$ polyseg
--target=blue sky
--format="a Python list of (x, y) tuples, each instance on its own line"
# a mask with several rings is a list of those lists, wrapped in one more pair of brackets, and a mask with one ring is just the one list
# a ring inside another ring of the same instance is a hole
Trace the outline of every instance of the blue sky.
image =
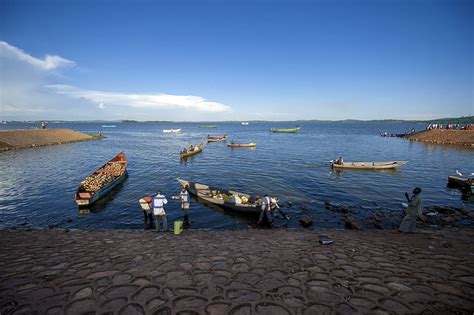
[(1, 66), (0, 115), (6, 119), (84, 119), (205, 120), (388, 119), (426, 119), (474, 114), (474, 1), (396, 1), (392, 0), (366, 1), (74, 1), (46, 1), (0, 0), (0, 58)]

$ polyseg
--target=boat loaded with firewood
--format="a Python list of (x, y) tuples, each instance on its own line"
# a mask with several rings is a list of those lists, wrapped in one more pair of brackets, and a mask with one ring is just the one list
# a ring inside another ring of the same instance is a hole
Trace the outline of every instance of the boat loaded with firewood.
[(124, 153), (120, 152), (114, 157), (90, 175), (85, 178), (81, 183), (75, 194), (75, 200), (78, 206), (82, 207), (91, 205), (92, 204), (109, 193), (115, 187), (126, 178), (127, 172), (128, 161)]
[(389, 169), (393, 169), (399, 166), (406, 164), (408, 161), (401, 161), (379, 162), (344, 162), (341, 164), (339, 164), (334, 161), (330, 161), (331, 166), (332, 168), (341, 169), (355, 169), (368, 170)]
[[(180, 186), (186, 188), (189, 193), (195, 196), (202, 201), (206, 202), (228, 209), (240, 212), (246, 214), (253, 214), (257, 215), (261, 212), (262, 199), (258, 196), (253, 196), (245, 193), (217, 188), (213, 188), (205, 184), (195, 183), (191, 181), (177, 178)], [(277, 206), (277, 201), (275, 198), (271, 198), (272, 204), (272, 209)]]

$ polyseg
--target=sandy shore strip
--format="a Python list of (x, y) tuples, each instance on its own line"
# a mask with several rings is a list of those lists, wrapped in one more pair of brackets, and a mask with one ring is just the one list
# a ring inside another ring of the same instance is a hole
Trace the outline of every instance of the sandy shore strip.
[[(416, 234), (406, 235), (395, 231), (287, 230), (192, 231), (177, 235), (152, 232), (31, 230), (0, 230), (0, 314), (78, 314), (82, 313), (121, 314), (360, 314), (397, 314), (412, 313), (435, 314), (471, 314), (474, 309), (474, 228), (443, 228), (439, 229), (425, 229)], [(325, 233), (335, 241), (330, 245), (320, 245), (318, 235)]]
[(20, 129), (16, 130), (6, 130), (0, 131), (0, 151), (5, 150), (43, 146), (91, 140), (97, 139), (99, 137), (86, 134), (76, 131), (68, 129)]
[(474, 147), (474, 130), (455, 130), (437, 129), (428, 130), (419, 132), (415, 134), (408, 136), (407, 139), (417, 141), (440, 144), (451, 144), (469, 146)]

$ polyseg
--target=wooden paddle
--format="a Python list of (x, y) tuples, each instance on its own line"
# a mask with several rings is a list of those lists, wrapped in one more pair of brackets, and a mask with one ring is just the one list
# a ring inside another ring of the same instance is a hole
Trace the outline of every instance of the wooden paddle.
[(283, 213), (278, 204), (278, 203), (275, 202), (275, 205), (280, 213), (285, 219), (289, 221), (291, 219), (284, 213)]

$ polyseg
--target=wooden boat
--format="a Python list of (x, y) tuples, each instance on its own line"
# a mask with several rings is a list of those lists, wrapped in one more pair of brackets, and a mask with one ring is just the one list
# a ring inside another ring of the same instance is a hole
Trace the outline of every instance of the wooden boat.
[(283, 129), (271, 128), (270, 131), (276, 133), (297, 133), (302, 128), (300, 127), (296, 127), (294, 128), (289, 128)]
[(122, 151), (82, 181), (75, 195), (75, 200), (78, 206), (82, 207), (91, 205), (92, 204), (109, 193), (117, 185), (126, 178), (127, 172), (128, 161), (124, 153)]
[(227, 139), (227, 135), (223, 135), (225, 136), (208, 136), (207, 139), (208, 142), (218, 142), (225, 141)]
[(165, 133), (177, 133), (181, 131), (181, 129), (166, 129), (162, 131)]
[[(251, 214), (256, 215), (260, 214), (262, 202), (262, 198), (239, 192), (214, 188), (204, 184), (195, 183), (188, 180), (181, 179), (177, 179), (181, 186), (186, 188), (189, 193), (199, 198), (200, 200), (245, 214)], [(240, 203), (236, 203), (232, 202), (232, 196), (239, 196), (242, 202)], [(277, 200), (272, 197), (272, 208), (276, 206)]]
[(231, 143), (226, 145), (229, 147), (234, 148), (241, 148), (256, 147), (256, 143), (240, 144), (235, 143)]
[(369, 170), (378, 169), (393, 169), (399, 166), (406, 164), (408, 161), (401, 161), (379, 162), (345, 162), (342, 164), (343, 165), (334, 163), (334, 161), (330, 161), (331, 166), (332, 168), (343, 169), (360, 169), (364, 170), (365, 169)]
[(202, 152), (202, 148), (204, 147), (204, 143), (202, 143), (197, 146), (193, 147), (193, 149), (191, 150), (187, 149), (187, 150), (183, 152), (182, 150), (180, 153), (180, 158), (183, 159), (189, 157), (198, 153)]
[(455, 188), (459, 188), (463, 190), (467, 191), (471, 193), (474, 193), (474, 178), (470, 178), (461, 176), (448, 176), (448, 187)]

